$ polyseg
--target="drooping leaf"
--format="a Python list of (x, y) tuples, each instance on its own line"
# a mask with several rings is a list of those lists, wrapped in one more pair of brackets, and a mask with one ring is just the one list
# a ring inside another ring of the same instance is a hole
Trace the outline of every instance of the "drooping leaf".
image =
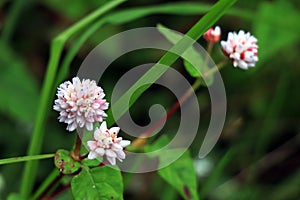
[[(199, 77), (201, 76), (200, 67), (203, 67), (204, 63), (204, 61), (202, 57), (199, 52), (198, 52), (192, 47), (190, 47), (183, 53), (182, 58), (184, 58), (184, 65), (189, 74), (193, 77)], [(160, 32), (161, 33), (173, 44), (175, 44), (182, 39), (183, 35), (165, 27), (164, 25), (158, 24), (157, 27)], [(186, 60), (191, 60), (195, 65), (192, 64), (188, 61)]]
[(153, 144), (151, 144), (146, 146), (145, 149), (146, 152), (152, 152), (158, 150), (167, 145), (170, 141), (170, 139), (165, 135), (160, 136)]
[(85, 199), (114, 200), (119, 200), (123, 199), (123, 183), (121, 173), (118, 169), (116, 169), (109, 167), (105, 166), (103, 167), (99, 167), (92, 169), (84, 168), (80, 173), (80, 174), (74, 177), (71, 182), (71, 186), (72, 192), (74, 199), (79, 200)]
[[(171, 150), (166, 149), (158, 151), (170, 143), (170, 139), (166, 135), (162, 135), (159, 139), (152, 144), (145, 147), (145, 152), (155, 152), (154, 154), (150, 154), (151, 157), (158, 157), (160, 162), (159, 167), (158, 174), (173, 188), (185, 199), (198, 199), (197, 192), (197, 178), (193, 163), (193, 162), (188, 151), (185, 151), (183, 154), (184, 149), (169, 149)], [(178, 155), (182, 155), (179, 157), (178, 159)]]
[[(193, 161), (188, 151), (186, 151), (180, 158), (166, 167), (158, 170), (158, 174), (167, 182), (178, 191), (183, 198), (187, 200), (194, 200), (198, 199), (197, 188), (197, 178), (195, 169), (193, 163)], [(173, 153), (170, 150), (170, 154), (166, 155), (160, 155), (163, 156), (171, 156), (169, 155)]]

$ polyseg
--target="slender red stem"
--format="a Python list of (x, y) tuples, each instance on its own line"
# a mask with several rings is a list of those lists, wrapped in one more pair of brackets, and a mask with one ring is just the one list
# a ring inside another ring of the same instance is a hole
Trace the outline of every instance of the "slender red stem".
[[(221, 61), (217, 66), (204, 73), (203, 76), (198, 78), (194, 83), (191, 88), (188, 89), (178, 101), (173, 104), (166, 114), (166, 115), (161, 118), (147, 131), (134, 141), (133, 140), (132, 146), (141, 146), (145, 144), (145, 141), (142, 141), (149, 137), (163, 124), (165, 120), (169, 119), (176, 111), (180, 106), (182, 104), (189, 98), (191, 94), (201, 86), (201, 81), (203, 77), (204, 79), (212, 75), (221, 69), (228, 61), (228, 59), (224, 59), (226, 60)], [(209, 47), (212, 48), (212, 47), (213, 46)]]

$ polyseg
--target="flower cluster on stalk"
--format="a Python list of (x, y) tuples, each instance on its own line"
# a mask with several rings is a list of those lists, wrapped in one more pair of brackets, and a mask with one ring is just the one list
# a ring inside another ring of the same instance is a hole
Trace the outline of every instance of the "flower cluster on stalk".
[(98, 157), (102, 157), (105, 155), (110, 164), (114, 165), (116, 164), (116, 160), (117, 158), (120, 162), (121, 161), (125, 158), (125, 154), (123, 150), (123, 148), (129, 146), (127, 145), (131, 145), (129, 140), (123, 140), (122, 137), (117, 137), (118, 133), (120, 129), (119, 127), (113, 127), (109, 129), (107, 127), (106, 122), (103, 122), (100, 127), (95, 129), (94, 136), (94, 140), (86, 142), (90, 151), (88, 155), (89, 160), (90, 159), (94, 159)]
[(93, 130), (93, 123), (98, 122), (102, 122), (104, 117), (107, 117), (105, 110), (108, 109), (109, 104), (103, 99), (105, 95), (102, 88), (97, 86), (96, 82), (88, 79), (82, 81), (77, 77), (73, 77), (72, 82), (68, 81), (61, 84), (58, 88), (57, 95), (58, 99), (56, 99), (54, 103), (53, 109), (60, 112), (60, 116), (58, 118), (60, 122), (67, 123), (67, 131), (74, 131), (77, 127), (81, 128), (86, 127), (86, 129), (90, 131)]
[[(88, 141), (87, 146), (89, 150), (88, 159), (94, 159), (106, 156), (106, 158), (110, 164), (115, 165), (117, 159), (121, 161), (126, 158), (123, 148), (131, 144), (129, 140), (123, 140), (122, 137), (117, 137), (120, 127), (115, 127), (108, 129), (105, 121), (103, 121), (107, 115), (104, 111), (108, 109), (109, 103), (104, 98), (105, 94), (102, 88), (98, 86), (95, 81), (87, 79), (80, 80), (78, 77), (74, 77), (72, 81), (67, 81), (59, 85), (57, 92), (57, 98), (54, 102), (53, 109), (59, 112), (59, 121), (67, 124), (67, 130), (71, 132), (78, 128), (82, 129), (85, 128), (89, 131), (94, 130), (94, 141)], [(97, 127), (94, 129), (94, 122), (102, 122), (99, 128)]]
[[(229, 31), (228, 36), (226, 41), (221, 41), (221, 47), (223, 52), (232, 62), (234, 67), (238, 67), (242, 69), (246, 70), (251, 67), (254, 67), (256, 63), (258, 60), (258, 47), (257, 42), (258, 40), (248, 32), (246, 34), (244, 30), (240, 30), (238, 33), (234, 32), (230, 32)], [(210, 43), (215, 43), (219, 41), (221, 37), (221, 30), (217, 25), (214, 29), (210, 28), (204, 35), (204, 39)]]

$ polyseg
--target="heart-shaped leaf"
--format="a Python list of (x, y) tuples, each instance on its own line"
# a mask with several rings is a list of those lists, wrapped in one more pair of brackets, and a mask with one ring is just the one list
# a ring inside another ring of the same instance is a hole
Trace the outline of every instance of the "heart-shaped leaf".
[(76, 176), (72, 179), (71, 183), (71, 187), (74, 198), (80, 200), (84, 199), (115, 200), (123, 200), (123, 183), (121, 173), (119, 170), (111, 167), (103, 166), (104, 167), (99, 167), (91, 169), (85, 168)]

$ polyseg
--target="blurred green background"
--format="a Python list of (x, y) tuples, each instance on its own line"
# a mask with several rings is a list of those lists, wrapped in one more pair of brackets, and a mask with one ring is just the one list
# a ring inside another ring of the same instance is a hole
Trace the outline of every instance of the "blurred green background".
[[(201, 108), (201, 124), (198, 135), (190, 149), (195, 159), (195, 166), (199, 176), (199, 191), (205, 193), (205, 199), (300, 199), (300, 110), (299, 106), (300, 52), (300, 1), (271, 0), (267, 1), (260, 0), (246, 1), (241, 0), (224, 16), (217, 23), (222, 29), (222, 39), (226, 39), (228, 31), (236, 31), (243, 29), (250, 32), (258, 38), (259, 52), (259, 61), (256, 67), (247, 71), (240, 70), (228, 65), (221, 72), (226, 89), (228, 104), (228, 109), (226, 123), (221, 137), (214, 149), (206, 158), (199, 160), (197, 154), (210, 117), (209, 108), (209, 96), (204, 88), (199, 90), (198, 95)], [(43, 82), (49, 57), (49, 49), (51, 40), (65, 29), (109, 0), (68, 0), (64, 1), (52, 0), (35, 1), (31, 0), (0, 0), (0, 30), (1, 34), (0, 45), (0, 159), (26, 155), (39, 99), (41, 86)], [(185, 33), (204, 14), (151, 14), (120, 25), (108, 24), (102, 27), (91, 36), (80, 49), (70, 67), (68, 79), (74, 76), (82, 61), (90, 50), (106, 38), (119, 32), (132, 28), (150, 26), (155, 26), (160, 23), (172, 29)], [(135, 175), (125, 191), (125, 199), (180, 199), (175, 191), (165, 183), (154, 173)], [(110, 92), (119, 77), (133, 66), (158, 60), (161, 54), (147, 50), (122, 56), (106, 73), (107, 74), (100, 84), (107, 93), (107, 99), (110, 99)], [(59, 148), (71, 149), (74, 140), (74, 135), (66, 132), (64, 124), (60, 124), (56, 119), (57, 113), (50, 111), (46, 126), (42, 153), (53, 153)], [(148, 123), (147, 115), (149, 106), (157, 102), (169, 108), (175, 100), (170, 91), (159, 87), (151, 87), (132, 108), (133, 119), (140, 124)], [(0, 199), (5, 199), (9, 193), (19, 191), (20, 180), (24, 164), (0, 165)], [(169, 3), (175, 4), (179, 1), (147, 0), (132, 1), (130, 0), (112, 12), (136, 7), (145, 8), (153, 6), (159, 7)], [(52, 159), (41, 161), (36, 185), (40, 184), (54, 166)], [(193, 83), (179, 60), (174, 66)], [(184, 2), (199, 3), (199, 6), (208, 7), (217, 1), (196, 1), (184, 1)], [(217, 61), (223, 59), (218, 44), (212, 57)], [(234, 153), (220, 165), (219, 161), (230, 148)], [(171, 118), (168, 124), (169, 129), (175, 129), (176, 118)], [(73, 41), (69, 41), (64, 50), (65, 55)], [(206, 181), (210, 181), (205, 190), (201, 187)], [(205, 41), (200, 38), (199, 43), (205, 46)], [(118, 48), (118, 44), (111, 48)], [(63, 200), (68, 196), (62, 196)]]

